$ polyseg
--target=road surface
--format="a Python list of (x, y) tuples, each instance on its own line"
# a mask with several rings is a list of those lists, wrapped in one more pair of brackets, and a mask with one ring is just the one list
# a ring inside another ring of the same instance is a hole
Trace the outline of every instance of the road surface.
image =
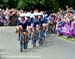
[(57, 37), (51, 34), (50, 34), (47, 36), (45, 44), (38, 48), (30, 49), (28, 49), (28, 50), (21, 53), (19, 50), (20, 48), (19, 49), (20, 45), (19, 47), (19, 41), (17, 41), (17, 36), (15, 32), (15, 27), (0, 27), (0, 59), (75, 59), (75, 43), (71, 43), (63, 40), (58, 39)]

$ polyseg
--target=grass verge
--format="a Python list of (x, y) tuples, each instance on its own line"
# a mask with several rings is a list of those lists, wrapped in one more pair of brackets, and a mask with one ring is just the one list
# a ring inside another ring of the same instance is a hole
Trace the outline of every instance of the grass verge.
[(71, 42), (75, 42), (75, 38), (70, 38), (66, 36), (58, 36), (59, 39), (64, 40)]

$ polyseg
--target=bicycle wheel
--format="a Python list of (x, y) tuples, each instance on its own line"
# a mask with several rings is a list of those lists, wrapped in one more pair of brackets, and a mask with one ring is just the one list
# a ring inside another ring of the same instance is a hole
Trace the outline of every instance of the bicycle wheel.
[(23, 37), (21, 33), (20, 45), (20, 52), (24, 51), (23, 50)]
[(40, 32), (40, 45), (44, 44), (43, 43), (42, 38), (43, 37), (42, 34), (42, 29)]

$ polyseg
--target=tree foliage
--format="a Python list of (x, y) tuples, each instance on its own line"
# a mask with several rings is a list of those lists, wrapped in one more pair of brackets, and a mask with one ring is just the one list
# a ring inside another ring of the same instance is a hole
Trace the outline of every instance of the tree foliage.
[(5, 7), (12, 8), (23, 9), (27, 9), (28, 10), (38, 8), (40, 10), (50, 10), (57, 11), (59, 7), (62, 8), (66, 7), (65, 6), (65, 5), (69, 5), (73, 7), (74, 9), (75, 7), (74, 8), (75, 4), (75, 0), (0, 0), (0, 7), (3, 8), (7, 8)]

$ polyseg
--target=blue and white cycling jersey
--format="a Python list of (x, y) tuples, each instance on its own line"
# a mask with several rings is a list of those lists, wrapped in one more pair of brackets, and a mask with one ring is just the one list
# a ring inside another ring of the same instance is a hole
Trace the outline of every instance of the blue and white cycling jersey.
[(22, 21), (21, 19), (18, 19), (17, 24), (18, 26), (21, 25), (24, 31), (25, 30), (26, 32), (27, 24), (28, 24), (27, 20)]
[(31, 26), (32, 22), (31, 18), (29, 19), (27, 19), (27, 26)]
[(40, 20), (38, 18), (37, 20), (33, 20), (33, 26), (35, 29), (37, 24), (38, 25), (40, 26)]
[(47, 19), (45, 17), (42, 19), (40, 19), (40, 26), (42, 26), (42, 24), (47, 23)]

